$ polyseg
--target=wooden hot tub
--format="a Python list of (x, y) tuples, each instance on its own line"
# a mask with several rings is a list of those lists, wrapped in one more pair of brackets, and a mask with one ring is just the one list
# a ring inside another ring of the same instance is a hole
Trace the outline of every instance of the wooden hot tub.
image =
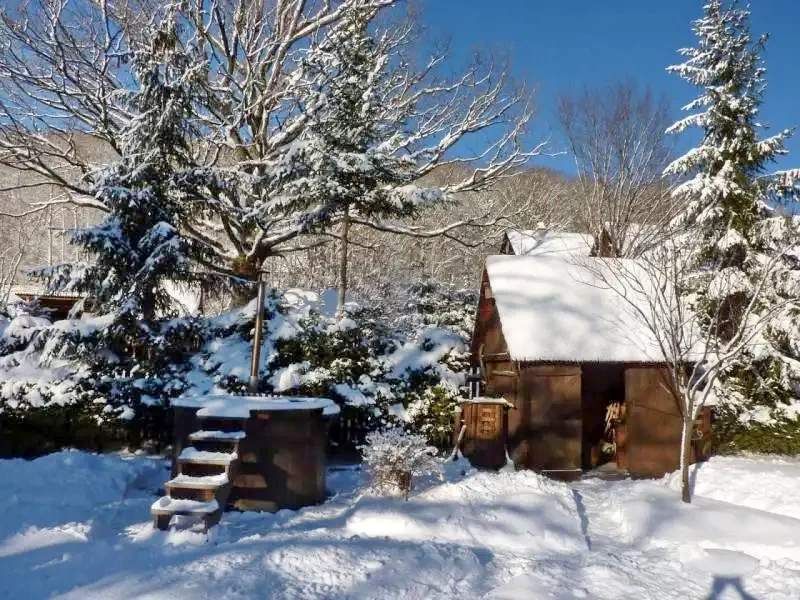
[(329, 424), (340, 408), (330, 399), (269, 396), (232, 396), (210, 396), (180, 401), (174, 405), (174, 447), (171, 480), (166, 483), (168, 494), (152, 505), (157, 527), (167, 527), (170, 517), (177, 514), (201, 516), (212, 526), (224, 509), (276, 511), (285, 508), (293, 509), (321, 502), (325, 497), (325, 476), (326, 450)]

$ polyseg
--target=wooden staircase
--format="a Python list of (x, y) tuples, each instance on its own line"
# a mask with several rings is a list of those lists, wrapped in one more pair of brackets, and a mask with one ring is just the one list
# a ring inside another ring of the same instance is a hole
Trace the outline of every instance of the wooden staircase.
[(187, 437), (192, 446), (185, 447), (177, 458), (177, 475), (165, 483), (166, 495), (156, 500), (151, 507), (155, 527), (162, 530), (168, 529), (172, 517), (176, 515), (200, 517), (208, 528), (218, 523), (226, 506), (239, 461), (239, 445), (246, 435), (244, 430), (247, 418), (221, 417), (201, 419), (201, 429), (192, 433)]

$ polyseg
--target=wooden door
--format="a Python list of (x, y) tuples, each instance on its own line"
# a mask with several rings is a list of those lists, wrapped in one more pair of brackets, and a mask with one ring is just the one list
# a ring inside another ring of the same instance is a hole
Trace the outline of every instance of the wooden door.
[(668, 383), (668, 374), (663, 367), (643, 367), (627, 366), (625, 373), (625, 394), (628, 413), (627, 418), (628, 440), (627, 445), (628, 467), (633, 477), (659, 477), (679, 467), (682, 417), (678, 401), (670, 391)]
[(484, 395), (497, 398), (505, 398), (513, 407), (504, 411), (503, 434), (503, 463), (505, 463), (505, 452), (508, 451), (510, 456), (515, 463), (519, 464), (515, 452), (516, 444), (509, 446), (509, 440), (515, 436), (519, 426), (519, 398), (518, 394), (519, 384), (519, 371), (514, 363), (509, 361), (486, 362), (486, 384)]
[(516, 454), (521, 463), (529, 468), (559, 477), (570, 477), (581, 472), (582, 423), (581, 408), (581, 368), (576, 365), (560, 366), (539, 365), (527, 366), (522, 370), (520, 382), (519, 425), (514, 437)]

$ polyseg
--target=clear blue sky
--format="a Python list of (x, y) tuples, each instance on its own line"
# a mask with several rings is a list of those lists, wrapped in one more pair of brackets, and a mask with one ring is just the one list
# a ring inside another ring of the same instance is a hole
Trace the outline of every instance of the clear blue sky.
[[(564, 150), (555, 118), (555, 103), (559, 93), (579, 89), (584, 84), (601, 84), (629, 77), (667, 96), (677, 118), (681, 107), (694, 97), (696, 90), (675, 75), (666, 73), (665, 67), (680, 61), (676, 49), (695, 43), (689, 23), (702, 14), (702, 0), (418, 0), (426, 28), (431, 35), (448, 39), (457, 60), (468, 58), (475, 49), (499, 50), (511, 56), (515, 77), (535, 86), (539, 110), (533, 140), (552, 136), (552, 150)], [(766, 31), (771, 35), (765, 55), (768, 86), (760, 120), (769, 125), (771, 133), (789, 127), (800, 127), (800, 0), (757, 0), (752, 2), (752, 32), (755, 37)], [(800, 167), (800, 135), (799, 131), (788, 146), (790, 154), (779, 161), (778, 168)], [(573, 170), (569, 157), (543, 158), (539, 164), (568, 172)], [(681, 151), (696, 141), (686, 134), (678, 143)]]

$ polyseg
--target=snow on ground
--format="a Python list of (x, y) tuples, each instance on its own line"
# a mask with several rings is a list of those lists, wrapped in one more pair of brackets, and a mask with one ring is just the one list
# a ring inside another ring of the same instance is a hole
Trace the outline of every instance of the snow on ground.
[(161, 532), (151, 529), (148, 509), (169, 471), (164, 461), (142, 457), (98, 456), (73, 451), (57, 453), (34, 461), (0, 460), (4, 507), (0, 514), (0, 598), (141, 599), (268, 598), (397, 598), (522, 599), (553, 598), (634, 599), (711, 598), (715, 600), (800, 598), (800, 460), (754, 457), (713, 459), (694, 473), (695, 501), (689, 506), (679, 503), (674, 476), (658, 481), (607, 482), (595, 479), (566, 484), (551, 481), (530, 472), (461, 473), (459, 465), (449, 464), (445, 481), (425, 481), (408, 502), (366, 494), (358, 467), (331, 468), (327, 480), (333, 496), (323, 505), (273, 514), (228, 513), (209, 535), (190, 529)]

